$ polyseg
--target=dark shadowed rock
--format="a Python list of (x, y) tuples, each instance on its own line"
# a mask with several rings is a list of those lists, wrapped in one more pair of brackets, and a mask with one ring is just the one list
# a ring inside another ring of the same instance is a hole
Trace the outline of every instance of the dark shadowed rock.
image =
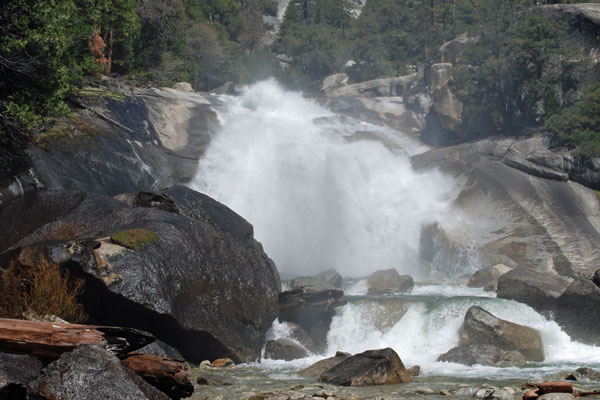
[(283, 321), (296, 323), (306, 331), (313, 341), (319, 352), (324, 349), (326, 342), (326, 338), (332, 319), (335, 314), (335, 308), (347, 304), (343, 297), (343, 291), (339, 290), (330, 290), (314, 291), (303, 289), (295, 289), (293, 290), (279, 293), (279, 321)]
[(162, 357), (166, 357), (180, 360), (184, 359), (183, 355), (174, 347), (167, 344), (159, 340), (155, 340), (155, 341), (141, 348), (136, 350), (136, 353), (153, 355)]
[(600, 287), (600, 268), (598, 271), (597, 269), (593, 275), (592, 280), (595, 285), (599, 287)]
[(326, 359), (321, 360), (301, 371), (297, 374), (303, 377), (317, 378), (323, 373), (328, 370), (350, 357), (351, 355), (347, 353), (338, 352), (334, 357), (324, 358)]
[(600, 381), (600, 372), (596, 370), (589, 368), (581, 367), (583, 368), (577, 368), (575, 372), (576, 377), (577, 376), (578, 380), (589, 381)]
[(392, 294), (405, 292), (409, 292), (413, 289), (414, 285), (413, 279), (407, 275), (399, 275), (396, 269), (392, 269), (376, 271), (367, 278), (368, 290), (368, 294), (373, 295)]
[(42, 363), (37, 358), (26, 355), (19, 355), (4, 353), (0, 353), (0, 399), (5, 400), (27, 400), (27, 385), (38, 377), (42, 368)]
[(453, 362), (468, 365), (478, 364), (499, 367), (505, 367), (514, 366), (521, 367), (526, 364), (526, 360), (524, 356), (517, 351), (507, 351), (488, 344), (478, 344), (474, 345), (462, 345), (454, 348), (439, 357), (437, 361)]
[(589, 343), (598, 343), (598, 334), (600, 327), (600, 288), (589, 279), (579, 277), (572, 282), (558, 299), (558, 310), (555, 316), (557, 321), (572, 338)]
[(326, 282), (333, 286), (334, 288), (341, 289), (342, 287), (343, 282), (343, 278), (335, 269), (331, 269), (320, 273), (315, 276), (320, 279), (321, 279)]
[[(0, 246), (15, 248), (4, 255), (5, 259), (14, 256), (36, 259), (38, 253), (46, 253), (49, 258), (85, 278), (85, 291), (81, 299), (92, 324), (133, 327), (150, 332), (160, 340), (174, 347), (188, 360), (194, 362), (225, 357), (240, 361), (259, 359), (266, 332), (277, 315), (277, 296), (280, 282), (275, 266), (252, 236), (252, 226), (224, 206), (205, 196), (182, 187), (167, 192), (176, 204), (180, 214), (151, 207), (132, 207), (111, 197), (88, 193), (54, 191), (31, 193), (20, 201), (12, 203), (0, 213)], [(136, 228), (151, 232), (159, 239), (130, 249), (118, 245), (105, 238)]]
[(554, 308), (557, 300), (571, 282), (568, 279), (553, 273), (545, 273), (529, 268), (518, 268), (503, 274), (498, 281), (497, 294), (499, 298), (511, 299), (523, 303), (527, 304), (540, 311)]
[(478, 287), (483, 288), (487, 291), (496, 291), (499, 277), (512, 269), (502, 264), (497, 264), (490, 268), (483, 269), (479, 270), (472, 275), (469, 280), (467, 286), (472, 287)]
[(307, 357), (308, 355), (307, 350), (295, 342), (289, 339), (283, 338), (271, 340), (266, 343), (265, 353), (265, 357), (271, 359), (277, 359), (289, 361), (292, 360)]
[(62, 400), (70, 400), (74, 399), (83, 400), (114, 399), (127, 400), (169, 400), (168, 396), (144, 381), (131, 370), (123, 365), (117, 357), (108, 351), (98, 346), (90, 345), (82, 345), (70, 352), (66, 353), (43, 369), (40, 377), (30, 384), (30, 388), (33, 393), (43, 399)]
[(402, 362), (396, 352), (390, 348), (375, 350), (370, 350), (350, 357), (321, 374), (319, 381), (324, 382), (331, 383), (343, 386), (365, 386), (389, 384), (412, 382), (412, 378), (408, 373)]
[(472, 306), (467, 312), (462, 326), (460, 332), (459, 346), (477, 345), (484, 344), (495, 346), (502, 350), (511, 351), (518, 351), (524, 355), (527, 360), (536, 361), (544, 361), (544, 353), (540, 334), (537, 330), (500, 319), (478, 306)]

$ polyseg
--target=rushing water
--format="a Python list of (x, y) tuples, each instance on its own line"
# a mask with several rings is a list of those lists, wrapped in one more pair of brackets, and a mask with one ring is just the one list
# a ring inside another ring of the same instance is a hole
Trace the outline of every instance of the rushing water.
[[(198, 173), (192, 186), (226, 204), (253, 224), (256, 237), (276, 263), (280, 271), (300, 275), (310, 275), (333, 267), (346, 276), (365, 276), (375, 270), (393, 267), (417, 278), (428, 278), (418, 260), (419, 233), (424, 223), (461, 224), (460, 217), (453, 215), (451, 204), (456, 195), (454, 182), (439, 171), (417, 173), (411, 169), (409, 156), (428, 149), (413, 138), (395, 130), (337, 115), (297, 93), (285, 92), (271, 80), (247, 87), (241, 96), (221, 96), (224, 106), (218, 114), (222, 129), (213, 139), (199, 165)], [(360, 281), (346, 291), (350, 303), (338, 310), (329, 332), (327, 356), (339, 350), (355, 353), (369, 349), (393, 347), (407, 365), (419, 364), (425, 376), (536, 378), (576, 365), (600, 365), (600, 348), (573, 342), (558, 326), (524, 304), (497, 298), (480, 290), (448, 285), (417, 285), (412, 294), (380, 297), (366, 296), (366, 284)], [(546, 356), (544, 362), (517, 368), (468, 367), (463, 365), (437, 362), (439, 356), (457, 345), (459, 329), (467, 309), (473, 305), (479, 305), (501, 318), (540, 330)], [(323, 357), (315, 355), (291, 362), (264, 360), (261, 367), (287, 376)], [(290, 337), (286, 324), (275, 321), (268, 338)], [(466, 272), (477, 265), (460, 265)]]
[[(436, 220), (447, 214), (454, 186), (452, 181), (438, 172), (414, 173), (407, 156), (427, 149), (414, 139), (397, 131), (348, 118), (342, 118), (297, 93), (283, 91), (271, 80), (248, 87), (240, 97), (222, 97), (226, 105), (219, 115), (222, 131), (214, 138), (200, 164), (193, 186), (227, 205), (253, 224), (258, 239), (283, 273), (311, 274), (334, 267), (344, 275), (363, 276), (377, 269), (393, 267), (417, 277), (421, 272), (417, 264), (419, 233), (423, 223)], [(373, 140), (356, 140), (365, 136)]]

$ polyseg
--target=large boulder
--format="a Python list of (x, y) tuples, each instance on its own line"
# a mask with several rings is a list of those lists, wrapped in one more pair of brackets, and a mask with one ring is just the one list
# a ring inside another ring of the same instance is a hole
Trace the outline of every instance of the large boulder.
[(502, 350), (511, 351), (517, 351), (523, 354), (527, 360), (534, 361), (544, 361), (544, 352), (540, 334), (537, 330), (500, 319), (478, 306), (472, 306), (466, 313), (463, 324), (460, 330), (459, 346), (475, 345), (479, 345), (483, 344), (495, 346)]
[(373, 273), (367, 278), (368, 294), (372, 295), (393, 294), (410, 292), (414, 286), (414, 282), (411, 276), (405, 275), (400, 275), (394, 268), (390, 269), (377, 271)]
[(555, 273), (546, 273), (530, 268), (518, 268), (504, 274), (498, 279), (497, 290), (497, 296), (500, 298), (510, 299), (527, 304), (536, 309), (541, 311), (551, 309), (556, 306), (556, 301), (566, 289), (570, 282), (570, 280)]
[(300, 371), (297, 375), (307, 378), (318, 378), (321, 374), (337, 365), (351, 356), (350, 354), (342, 352), (337, 352), (335, 356), (323, 359)]
[(556, 320), (573, 339), (590, 343), (598, 343), (598, 332), (600, 332), (600, 288), (594, 284), (592, 280), (579, 277), (572, 282), (558, 299), (558, 310), (555, 314)]
[(508, 351), (500, 349), (495, 346), (487, 344), (476, 344), (474, 345), (464, 345), (458, 346), (439, 356), (438, 361), (451, 362), (469, 365), (479, 364), (484, 365), (498, 367), (507, 367), (512, 366), (521, 367), (526, 364), (526, 359), (519, 351)]
[(343, 386), (365, 386), (391, 384), (411, 382), (412, 378), (408, 373), (397, 353), (390, 348), (375, 350), (369, 350), (350, 357), (321, 374), (319, 381), (324, 382), (331, 383)]
[(332, 319), (336, 312), (335, 308), (346, 304), (342, 290), (326, 290), (316, 291), (304, 289), (295, 289), (285, 292), (279, 293), (279, 320), (283, 322), (292, 322), (297, 324), (306, 331), (313, 341), (318, 351), (324, 351), (326, 344), (326, 339)]
[(452, 64), (448, 63), (439, 63), (431, 65), (429, 72), (431, 96), (433, 101), (433, 107), (440, 122), (442, 127), (446, 130), (453, 132), (460, 132), (461, 128), (462, 120), (463, 105), (452, 92), (448, 84), (452, 77)]
[(284, 338), (271, 340), (266, 343), (265, 352), (265, 357), (270, 359), (283, 360), (288, 361), (307, 357), (308, 353), (306, 349), (292, 340)]
[(34, 381), (30, 383), (30, 392), (42, 399), (63, 400), (70, 400), (74, 399), (83, 400), (110, 399), (133, 400), (169, 400), (168, 396), (144, 381), (131, 370), (123, 365), (119, 359), (109, 351), (94, 345), (82, 345), (69, 352), (64, 354), (57, 360), (52, 362), (43, 369), (41, 375)]
[(42, 364), (40, 360), (34, 357), (26, 355), (20, 355), (4, 353), (0, 353), (0, 399), (23, 400), (27, 400), (28, 384), (36, 379), (39, 375), (42, 368)]
[(498, 280), (500, 276), (508, 272), (513, 269), (502, 264), (497, 264), (492, 267), (479, 270), (472, 275), (469, 280), (467, 286), (472, 287), (477, 287), (482, 288), (486, 291), (497, 291)]
[(187, 360), (195, 362), (225, 357), (240, 361), (259, 359), (266, 332), (277, 315), (277, 295), (280, 283), (276, 267), (253, 238), (251, 225), (221, 204), (203, 195), (182, 187), (165, 192), (176, 205), (179, 212), (169, 212), (153, 207), (133, 207), (110, 197), (88, 193), (56, 191), (32, 193), (21, 201), (12, 203), (1, 212), (0, 251), (11, 248), (3, 258), (17, 257), (24, 263), (43, 254), (52, 261), (70, 269), (72, 273), (85, 277), (84, 295), (80, 296), (90, 323), (132, 327), (151, 332), (160, 340), (176, 348)]

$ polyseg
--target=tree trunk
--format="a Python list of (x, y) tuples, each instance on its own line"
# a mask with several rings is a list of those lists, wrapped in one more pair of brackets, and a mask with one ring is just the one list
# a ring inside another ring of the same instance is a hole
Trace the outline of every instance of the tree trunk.
[(109, 38), (108, 53), (106, 69), (106, 76), (110, 76), (112, 68), (112, 63), (113, 43), (113, 31), (112, 26), (109, 31)]
[(124, 354), (142, 347), (154, 341), (154, 337), (148, 333), (134, 329), (128, 328), (70, 324), (66, 323), (41, 322), (0, 318), (0, 352), (11, 352), (53, 358), (58, 358), (63, 353), (69, 351), (82, 344), (94, 344), (99, 345), (117, 354)]

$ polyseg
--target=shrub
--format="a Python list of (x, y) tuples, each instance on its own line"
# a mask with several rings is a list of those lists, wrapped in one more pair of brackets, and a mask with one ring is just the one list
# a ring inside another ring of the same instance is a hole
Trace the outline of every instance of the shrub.
[(41, 318), (53, 315), (72, 323), (83, 322), (86, 318), (83, 307), (76, 298), (83, 292), (84, 279), (72, 279), (68, 271), (63, 271), (59, 265), (51, 262), (44, 256), (40, 255), (34, 265), (24, 265), (13, 260), (1, 276), (0, 315), (5, 318), (28, 319), (32, 317)]

